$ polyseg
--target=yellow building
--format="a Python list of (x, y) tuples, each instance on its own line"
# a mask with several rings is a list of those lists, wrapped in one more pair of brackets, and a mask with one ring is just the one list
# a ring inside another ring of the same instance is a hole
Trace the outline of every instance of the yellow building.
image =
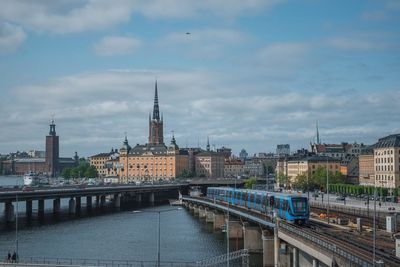
[(224, 168), (224, 177), (233, 177), (237, 178), (238, 176), (242, 176), (244, 173), (244, 163), (239, 159), (234, 159), (230, 158), (232, 159), (225, 159)]
[(368, 185), (373, 186), (375, 182), (374, 175), (374, 155), (372, 154), (361, 154), (363, 155), (359, 155), (359, 184), (362, 185)]
[(296, 178), (300, 175), (307, 175), (311, 176), (319, 167), (326, 169), (327, 167), (330, 172), (340, 172), (340, 162), (339, 160), (324, 156), (316, 156), (295, 160), (291, 160), (287, 162), (287, 167), (289, 180), (290, 184), (296, 183)]
[(90, 165), (94, 166), (96, 169), (100, 177), (104, 178), (105, 177), (117, 177), (119, 174), (118, 161), (119, 163), (119, 154), (117, 150), (112, 149), (111, 152), (105, 153), (101, 153), (93, 156), (89, 158)]

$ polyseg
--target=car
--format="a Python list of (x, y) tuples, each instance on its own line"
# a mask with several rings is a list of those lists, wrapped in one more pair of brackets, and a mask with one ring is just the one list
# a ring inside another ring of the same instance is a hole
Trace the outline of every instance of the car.
[(35, 191), (34, 190), (32, 187), (28, 186), (24, 186), (22, 189), (23, 192)]
[(338, 201), (345, 201), (345, 197), (343, 196), (339, 196), (335, 199)]

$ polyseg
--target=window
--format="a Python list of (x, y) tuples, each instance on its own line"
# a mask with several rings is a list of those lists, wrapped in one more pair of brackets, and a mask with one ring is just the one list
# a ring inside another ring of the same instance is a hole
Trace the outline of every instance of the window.
[(292, 201), (293, 206), (295, 214), (296, 213), (305, 212), (306, 210), (306, 200), (301, 198), (293, 198)]

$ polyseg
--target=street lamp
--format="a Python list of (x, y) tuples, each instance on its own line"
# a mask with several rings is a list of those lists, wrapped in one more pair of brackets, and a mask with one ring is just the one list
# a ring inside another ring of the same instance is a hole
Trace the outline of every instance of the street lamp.
[(327, 156), (326, 167), (326, 171), (327, 175), (326, 173), (327, 181), (327, 202), (328, 200), (327, 207), (327, 212), (328, 224), (330, 223), (329, 214), (329, 206), (330, 202), (329, 197), (329, 175), (328, 162), (328, 158)]
[(161, 234), (160, 229), (161, 231), (160, 224), (160, 214), (166, 212), (181, 210), (183, 208), (174, 208), (172, 209), (168, 209), (153, 211), (146, 211), (136, 210), (132, 212), (135, 213), (139, 213), (143, 212), (150, 213), (157, 213), (158, 215), (158, 234), (157, 251), (157, 267), (160, 267), (160, 238)]
[(18, 195), (19, 185), (19, 181), (17, 178), (16, 183), (17, 187), (16, 196), (16, 207), (15, 224), (16, 230), (15, 234), (16, 234), (15, 238), (16, 252), (16, 261), (18, 261), (19, 252), (18, 235)]
[(221, 196), (225, 196), (228, 204), (227, 214), (227, 218), (226, 229), (225, 228), (227, 239), (227, 267), (229, 267), (229, 251), (230, 253), (229, 244), (229, 219), (230, 215), (229, 214), (230, 206), (230, 202), (227, 194), (225, 193), (223, 193), (219, 195)]

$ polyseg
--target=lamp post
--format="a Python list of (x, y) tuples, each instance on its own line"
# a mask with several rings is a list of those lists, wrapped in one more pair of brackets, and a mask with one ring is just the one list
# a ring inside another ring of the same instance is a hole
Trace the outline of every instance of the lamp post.
[[(18, 261), (19, 253), (18, 235), (18, 191), (16, 191), (16, 220), (15, 218), (16, 223), (15, 224), (16, 230), (15, 234), (16, 234), (15, 238), (16, 252), (16, 261)], [(19, 182), (17, 178), (16, 184), (18, 188), (16, 189), (19, 190)]]
[(330, 223), (329, 216), (329, 206), (330, 202), (329, 195), (329, 171), (328, 166), (329, 168), (328, 163), (328, 156), (327, 158), (326, 167), (327, 175), (326, 173), (327, 181), (327, 212), (328, 224)]
[(230, 206), (230, 202), (227, 194), (223, 193), (224, 194), (220, 194), (220, 196), (225, 196), (228, 204), (227, 214), (227, 218), (226, 229), (225, 228), (227, 239), (227, 267), (229, 267), (230, 264), (229, 259), (229, 254), (230, 250), (229, 245), (229, 219), (230, 215), (229, 214)]
[(160, 246), (161, 238), (160, 218), (161, 213), (180, 210), (183, 208), (175, 208), (173, 209), (168, 209), (153, 211), (144, 211), (136, 210), (132, 212), (137, 213), (142, 213), (140, 212), (152, 213), (157, 213), (158, 215), (158, 234), (157, 251), (157, 267), (160, 267)]

